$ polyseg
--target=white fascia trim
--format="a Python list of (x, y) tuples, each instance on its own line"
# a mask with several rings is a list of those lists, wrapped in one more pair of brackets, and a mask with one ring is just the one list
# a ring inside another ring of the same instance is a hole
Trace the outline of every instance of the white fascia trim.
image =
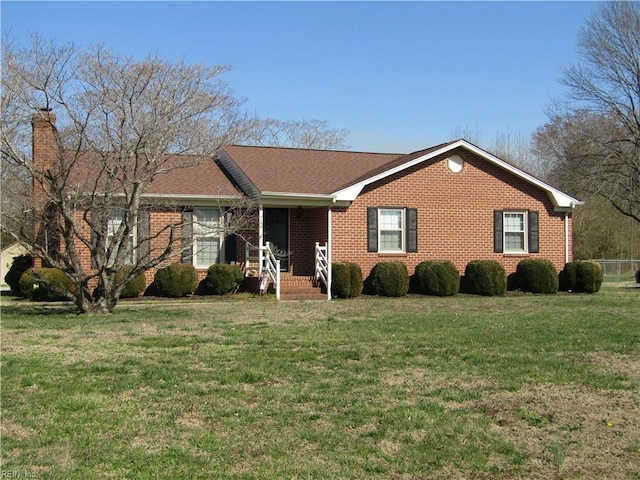
[(270, 192), (266, 191), (261, 193), (259, 201), (262, 205), (305, 206), (327, 206), (335, 204), (335, 195), (303, 193), (275, 192)]
[(459, 140), (453, 143), (412, 160), (341, 190), (334, 193), (336, 201), (346, 201), (351, 202), (357, 197), (365, 186), (414, 166), (415, 165), (458, 148), (462, 147), (485, 159), (486, 160), (547, 192), (554, 206), (558, 210), (571, 210), (577, 205), (582, 204), (582, 202), (554, 188), (529, 174), (464, 140)]

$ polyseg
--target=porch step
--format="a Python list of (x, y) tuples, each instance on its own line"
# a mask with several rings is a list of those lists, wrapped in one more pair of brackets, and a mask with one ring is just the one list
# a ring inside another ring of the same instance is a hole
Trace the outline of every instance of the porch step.
[(326, 292), (323, 292), (321, 286), (321, 282), (314, 277), (283, 275), (281, 279), (280, 295), (282, 300), (326, 300), (327, 298)]
[[(281, 275), (281, 286), (280, 291), (281, 299), (290, 300), (327, 300), (326, 291), (319, 280), (312, 276), (303, 276)], [(247, 277), (245, 280), (245, 290), (255, 292), (259, 292), (259, 281), (258, 277)], [(268, 288), (268, 292), (272, 294), (276, 292), (271, 283)]]

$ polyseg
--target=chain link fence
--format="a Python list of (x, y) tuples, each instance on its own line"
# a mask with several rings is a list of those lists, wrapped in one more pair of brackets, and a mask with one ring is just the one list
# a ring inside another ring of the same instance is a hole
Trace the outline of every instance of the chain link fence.
[(600, 264), (604, 274), (604, 282), (635, 282), (635, 275), (640, 267), (640, 259), (593, 259), (592, 261)]

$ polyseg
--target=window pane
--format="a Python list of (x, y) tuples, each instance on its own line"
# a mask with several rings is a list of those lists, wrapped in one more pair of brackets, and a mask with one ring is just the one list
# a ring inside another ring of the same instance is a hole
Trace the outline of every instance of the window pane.
[[(124, 212), (121, 209), (115, 208), (109, 210), (108, 221), (107, 244), (108, 246), (112, 246), (113, 250), (109, 259), (109, 264), (113, 264), (116, 259), (117, 253), (120, 247), (120, 243), (112, 245), (115, 236), (123, 221)], [(130, 232), (128, 237), (124, 238), (123, 240), (127, 253), (125, 257), (125, 264), (133, 264), (133, 254), (134, 232)]]
[(386, 251), (395, 250), (402, 251), (402, 232), (380, 232), (380, 250)]
[(391, 230), (402, 230), (402, 211), (394, 210), (380, 210), (380, 231)]
[(520, 232), (524, 231), (524, 214), (520, 213), (505, 213), (504, 218), (504, 227), (505, 231)]
[(505, 251), (524, 251), (524, 233), (506, 232), (505, 235)]
[(123, 214), (122, 210), (118, 209), (110, 209), (108, 217), (108, 236), (110, 237), (114, 235), (117, 231), (121, 224), (123, 220)]
[(220, 215), (220, 211), (216, 209), (194, 209), (194, 214), (195, 218), (194, 231), (197, 235), (218, 235), (218, 230)]
[(197, 265), (211, 265), (219, 262), (219, 239), (216, 237), (198, 237), (196, 244), (197, 252), (196, 250)]

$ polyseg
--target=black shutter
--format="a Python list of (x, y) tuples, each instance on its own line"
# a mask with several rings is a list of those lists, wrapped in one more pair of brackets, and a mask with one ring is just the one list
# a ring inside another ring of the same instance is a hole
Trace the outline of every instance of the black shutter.
[(184, 211), (182, 214), (182, 223), (181, 248), (182, 246), (181, 255), (181, 259), (182, 263), (192, 264), (193, 260), (193, 212), (189, 211)]
[(141, 209), (138, 213), (137, 245), (137, 255), (139, 263), (143, 263), (149, 260), (150, 252), (150, 211), (146, 209)]
[(537, 211), (528, 211), (528, 217), (529, 253), (539, 253), (539, 216)]
[[(224, 259), (226, 263), (233, 263), (237, 261), (237, 237), (235, 234), (231, 234), (224, 237), (223, 245), (224, 251)], [(220, 221), (223, 222), (225, 230), (228, 225), (232, 224), (234, 213), (230, 207), (225, 209)]]
[(367, 252), (378, 252), (378, 212), (377, 208), (373, 207), (369, 207), (367, 210)]
[(407, 252), (417, 252), (418, 250), (417, 220), (417, 208), (406, 208), (406, 221), (407, 225), (406, 236), (406, 248)]
[(499, 210), (494, 210), (494, 253), (503, 253), (504, 249), (503, 244), (503, 211)]

